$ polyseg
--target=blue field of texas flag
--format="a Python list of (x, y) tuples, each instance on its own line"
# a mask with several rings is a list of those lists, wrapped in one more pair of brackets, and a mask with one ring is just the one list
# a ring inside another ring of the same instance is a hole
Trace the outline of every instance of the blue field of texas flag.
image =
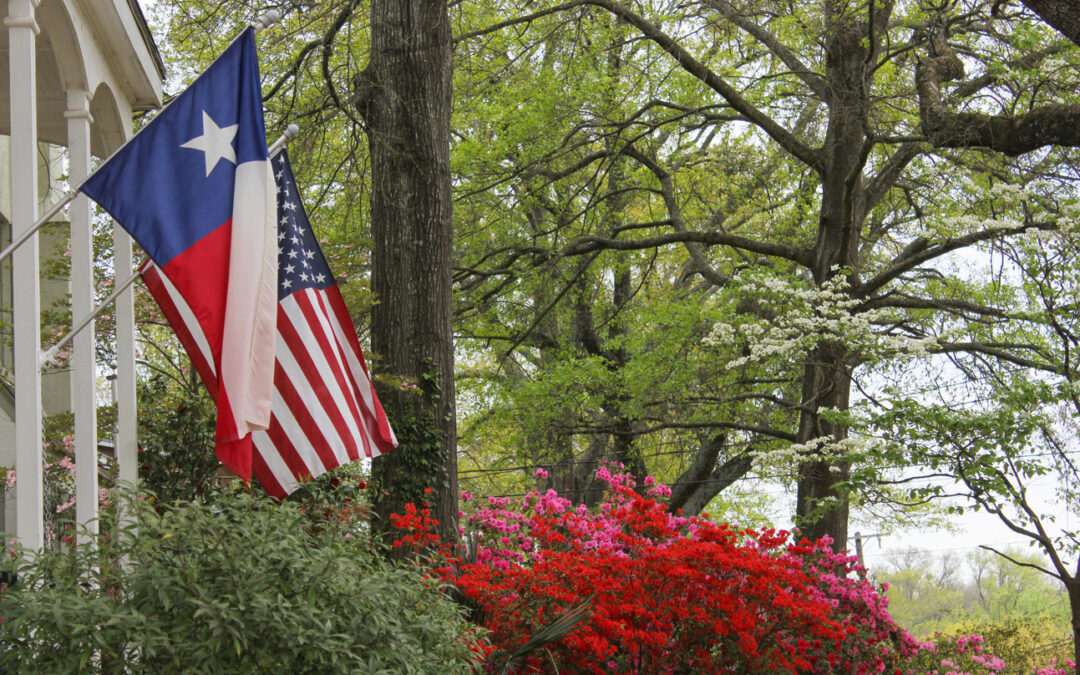
[(220, 382), (215, 397), (218, 409), (217, 454), (223, 463), (246, 479), (251, 475), (250, 443), (237, 443), (253, 430), (268, 428), (273, 391), (274, 349), (278, 292), (275, 183), (268, 160), (254, 33), (250, 28), (228, 47), (221, 57), (83, 185), (82, 191), (101, 205), (146, 250), (190, 306), (208, 342)]

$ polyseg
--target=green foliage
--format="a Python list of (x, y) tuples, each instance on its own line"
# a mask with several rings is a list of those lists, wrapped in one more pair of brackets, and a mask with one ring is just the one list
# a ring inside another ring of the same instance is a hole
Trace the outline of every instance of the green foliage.
[(392, 485), (386, 484), (385, 480), (376, 464), (373, 474), (375, 489), (385, 491), (392, 490), (395, 501), (418, 503), (429, 500), (425, 495), (425, 490), (432, 487), (431, 479), (446, 481), (445, 463), (442, 459), (441, 433), (434, 423), (431, 411), (427, 410), (417, 417), (407, 416), (395, 419), (394, 428), (401, 452), (397, 458), (402, 469), (395, 473)]
[[(915, 635), (925, 636), (961, 623), (977, 621), (998, 622), (1019, 616), (1046, 616), (1065, 625), (1069, 614), (1066, 595), (1059, 583), (1033, 567), (1019, 565), (987, 550), (972, 551), (963, 560), (951, 555), (935, 557), (912, 550), (893, 556), (884, 568), (877, 571), (878, 580), (889, 584), (890, 613)], [(1014, 560), (1025, 565), (1037, 565), (1043, 562), (1041, 557), (1023, 549), (1010, 548), (1005, 552)]]
[[(115, 526), (99, 538), (98, 546), (65, 553), (43, 553), (18, 564), (18, 587), (7, 592), (0, 604), (0, 667), (21, 672), (389, 673), (465, 673), (474, 670), (476, 633), (437, 586), (415, 568), (391, 565), (348, 524), (325, 522), (313, 528), (300, 508), (235, 490), (219, 495), (212, 504), (191, 503), (157, 511), (145, 500), (128, 500), (125, 508), (135, 512), (138, 521)], [(14, 560), (26, 553), (15, 551)]]
[(1006, 667), (1001, 671), (1001, 675), (1028, 675), (1053, 662), (1064, 664), (1073, 658), (1073, 644), (1071, 631), (1067, 622), (1044, 615), (1026, 615), (1022, 614), (993, 621), (966, 620), (950, 631), (953, 635), (966, 634), (976, 634), (984, 637), (986, 650), (1004, 660)]
[[(980, 550), (971, 553), (962, 561), (954, 556), (932, 557), (911, 551), (893, 557), (886, 568), (876, 573), (877, 580), (888, 584), (889, 615), (919, 639), (937, 640), (937, 635), (951, 636), (980, 635), (985, 638), (985, 650), (1003, 659), (1007, 665), (1006, 674), (1026, 674), (1056, 658), (1059, 663), (1072, 656), (1072, 645), (1068, 599), (1060, 585), (1038, 570), (1013, 563), (990, 551)], [(1029, 565), (1043, 563), (1040, 557), (1024, 550), (1010, 549), (1006, 552), (1014, 560)]]
[(875, 576), (878, 581), (887, 585), (887, 595), (890, 615), (902, 626), (916, 636), (922, 638), (955, 625), (959, 616), (964, 610), (965, 590), (956, 578), (957, 560), (945, 557), (935, 561), (907, 557), (897, 565), (895, 561), (892, 569), (877, 572)]
[(201, 384), (193, 382), (191, 387), (177, 386), (176, 382), (159, 374), (155, 374), (139, 384), (139, 399), (142, 403), (138, 423), (139, 453), (139, 476), (143, 486), (164, 502), (185, 501), (203, 498), (213, 485), (213, 477), (220, 465), (214, 453), (215, 419), (216, 409)]

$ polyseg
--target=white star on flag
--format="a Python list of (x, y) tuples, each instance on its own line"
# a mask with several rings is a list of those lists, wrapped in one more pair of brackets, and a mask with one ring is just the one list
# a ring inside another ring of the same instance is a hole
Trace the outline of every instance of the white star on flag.
[(220, 160), (225, 159), (236, 165), (236, 155), (232, 143), (240, 126), (236, 124), (225, 127), (219, 127), (204, 109), (202, 113), (203, 129), (203, 134), (184, 143), (180, 147), (204, 151), (206, 177), (210, 174)]

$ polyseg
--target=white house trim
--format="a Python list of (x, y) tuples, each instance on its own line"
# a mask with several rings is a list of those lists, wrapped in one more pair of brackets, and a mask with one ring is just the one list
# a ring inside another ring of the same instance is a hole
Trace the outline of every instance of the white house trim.
[[(0, 30), (0, 56), (6, 56), (6, 66), (0, 61), (0, 134), (10, 135), (10, 211), (13, 239), (32, 225), (39, 208), (38, 142), (68, 147), (69, 179), (73, 184), (90, 173), (92, 156), (104, 159), (132, 135), (132, 113), (161, 107), (164, 69), (136, 0), (0, 0), (0, 15), (7, 30)], [(15, 533), (24, 545), (35, 550), (44, 544), (42, 497), (42, 375), (38, 360), (40, 301), (38, 238), (35, 234), (13, 254), (13, 312), (15, 327), (15, 456), (18, 475)], [(97, 458), (94, 341), (92, 326), (74, 339), (70, 398), (75, 415), (77, 521), (90, 525), (97, 517)], [(117, 456), (122, 480), (134, 482), (137, 471), (133, 299), (129, 291), (116, 302), (118, 399)], [(93, 304), (91, 206), (84, 196), (70, 204), (72, 315), (77, 319), (88, 314)], [(117, 279), (126, 278), (132, 271), (131, 239), (118, 228), (114, 238)]]

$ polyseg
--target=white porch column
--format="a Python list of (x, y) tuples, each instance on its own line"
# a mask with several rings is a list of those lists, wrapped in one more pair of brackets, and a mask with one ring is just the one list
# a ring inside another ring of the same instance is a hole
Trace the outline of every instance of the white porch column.
[[(116, 327), (117, 391), (117, 415), (116, 452), (120, 481), (135, 484), (137, 477), (136, 400), (134, 338), (134, 315), (133, 292), (129, 290), (117, 298), (115, 310)], [(121, 227), (115, 226), (113, 238), (115, 253), (116, 284), (127, 278), (133, 271), (132, 239)]]
[[(97, 530), (98, 503), (97, 441), (95, 375), (95, 330), (92, 322), (74, 338), (72, 353), (72, 377), (76, 473), (76, 515), (78, 524), (83, 527), (78, 540), (80, 545), (90, 545)], [(89, 314), (94, 308), (93, 247), (91, 216), (92, 207), (87, 197), (80, 195), (69, 205), (70, 219), (72, 316), (76, 320)], [(64, 114), (67, 121), (69, 164), (69, 181), (72, 185), (80, 183), (90, 172), (90, 129), (89, 92), (81, 89), (67, 91), (67, 109)]]
[[(40, 350), (40, 293), (38, 251), (38, 238), (35, 234), (13, 254), (13, 301), (16, 408), (15, 432), (17, 483), (17, 510), (16, 533), (22, 545), (39, 551), (44, 546), (42, 443), (42, 407), (41, 370), (38, 357)], [(35, 19), (36, 0), (9, 0), (5, 25), (8, 29), (11, 124), (11, 144), (10, 159), (12, 228), (13, 238), (30, 228), (36, 219), (38, 194), (37, 181), (37, 120), (35, 43), (38, 29)]]

